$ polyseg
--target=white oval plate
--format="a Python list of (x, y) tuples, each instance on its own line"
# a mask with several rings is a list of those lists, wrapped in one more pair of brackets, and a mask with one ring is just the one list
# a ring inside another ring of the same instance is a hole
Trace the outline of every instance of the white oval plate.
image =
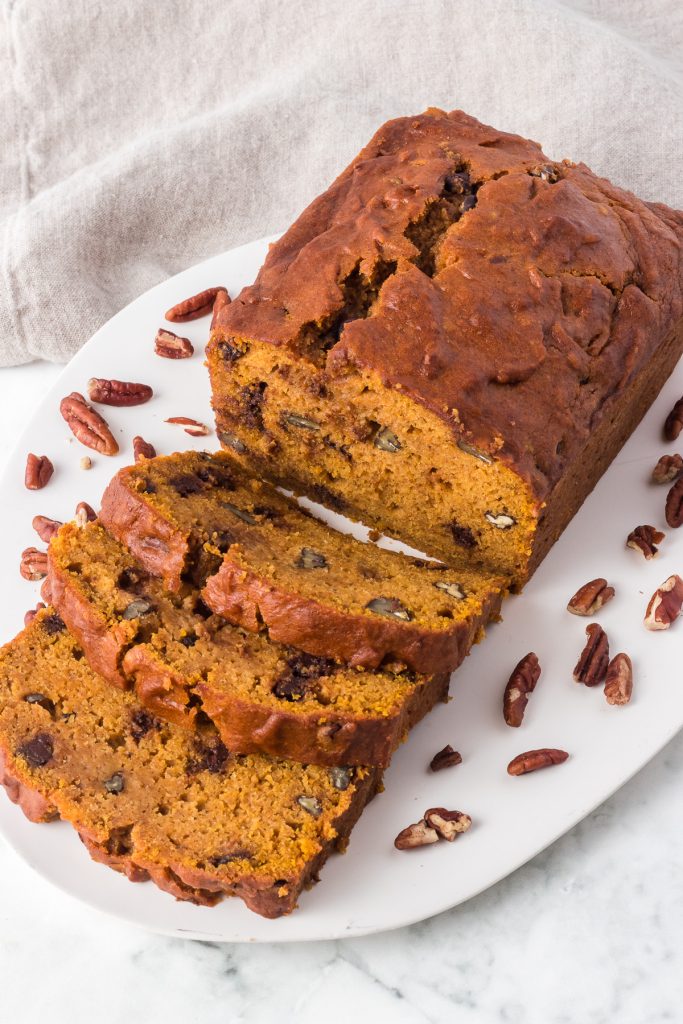
[[(32, 825), (3, 797), (0, 801), (0, 831), (24, 860), (54, 884), (101, 910), (162, 933), (218, 941), (300, 941), (361, 935), (413, 923), (459, 904), (509, 874), (554, 841), (610, 795), (666, 744), (683, 724), (683, 688), (680, 669), (683, 621), (666, 633), (648, 633), (641, 623), (650, 593), (672, 572), (683, 572), (683, 533), (669, 530), (658, 558), (649, 563), (623, 543), (630, 530), (642, 522), (662, 527), (666, 488), (648, 484), (651, 467), (665, 450), (660, 433), (665, 414), (683, 391), (683, 373), (679, 367), (652, 409), (521, 596), (506, 601), (503, 622), (494, 626), (452, 680), (452, 702), (438, 708), (416, 728), (386, 774), (386, 791), (369, 806), (355, 830), (346, 856), (333, 856), (324, 869), (321, 883), (304, 896), (292, 916), (269, 922), (249, 912), (237, 898), (210, 909), (177, 902), (150, 884), (135, 885), (91, 860), (68, 824)], [(103, 489), (115, 470), (132, 461), (131, 438), (139, 432), (162, 453), (188, 448), (218, 447), (214, 436), (196, 440), (163, 421), (172, 415), (186, 415), (210, 424), (209, 387), (202, 354), (208, 331), (208, 318), (178, 327), (195, 342), (196, 356), (186, 361), (163, 360), (153, 353), (153, 339), (168, 306), (208, 286), (225, 282), (233, 295), (254, 278), (270, 240), (264, 239), (234, 250), (186, 271), (148, 291), (106, 324), (70, 363), (34, 415), (10, 459), (2, 486), (0, 557), (5, 579), (0, 598), (1, 639), (8, 639), (21, 628), (24, 611), (38, 600), (38, 585), (25, 582), (17, 573), (21, 549), (37, 542), (30, 520), (38, 513), (61, 519), (70, 518), (79, 499), (97, 506)], [(599, 575), (609, 578), (618, 594), (598, 617), (609, 633), (613, 652), (627, 650), (634, 662), (634, 698), (630, 707), (608, 707), (600, 690), (574, 685), (571, 672), (584, 642), (585, 621), (565, 612), (567, 600), (581, 584)], [(78, 462), (87, 452), (71, 435), (58, 411), (60, 397), (73, 390), (84, 392), (91, 375), (148, 382), (155, 388), (155, 399), (141, 408), (104, 410), (122, 448), (116, 459), (93, 455), (93, 470), (82, 472)], [(456, 842), (399, 853), (392, 845), (397, 832), (438, 804), (468, 812), (475, 821), (471, 832)], [(508, 729), (501, 716), (502, 690), (515, 661), (532, 649), (538, 654), (543, 671), (520, 730)], [(572, 755), (565, 765), (519, 779), (505, 774), (508, 761), (523, 750), (546, 746), (565, 748)], [(26, 452), (50, 455), (56, 472), (47, 489), (30, 493), (22, 485)], [(427, 770), (431, 756), (448, 742), (462, 753), (463, 765), (435, 774)], [(324, 519), (365, 539), (366, 531), (320, 509)]]

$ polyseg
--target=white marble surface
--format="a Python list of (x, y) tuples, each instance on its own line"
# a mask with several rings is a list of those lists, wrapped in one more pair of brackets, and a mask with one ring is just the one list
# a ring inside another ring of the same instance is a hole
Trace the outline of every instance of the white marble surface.
[[(530, 1024), (656, 1024), (683, 1020), (683, 787), (683, 736), (679, 735), (653, 762), (602, 807), (550, 849), (497, 886), (463, 906), (408, 929), (361, 939), (293, 946), (220, 946), (160, 938), (104, 917), (50, 887), (25, 866), (0, 839), (0, 1020), (27, 1024), (97, 1019), (107, 1024), (146, 1021), (266, 1024), (288, 1021), (334, 1024), (349, 1021), (400, 1024), (431, 1022)], [(35, 400), (54, 379), (57, 367), (35, 365), (0, 372), (0, 468)]]

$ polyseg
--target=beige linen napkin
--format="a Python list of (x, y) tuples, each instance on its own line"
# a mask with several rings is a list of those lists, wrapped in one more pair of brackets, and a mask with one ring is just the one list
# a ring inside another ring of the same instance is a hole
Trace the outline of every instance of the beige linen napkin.
[(563, 3), (540, 0), (258, 0), (68, 0), (6, 0), (0, 7), (0, 365), (35, 359), (67, 360), (108, 318), (149, 286), (210, 255), (282, 228), (336, 175), (384, 119), (434, 106), (462, 108), (486, 122), (536, 138), (554, 159), (570, 155), (645, 197), (683, 207), (683, 6), (679, 0), (579, 0)]

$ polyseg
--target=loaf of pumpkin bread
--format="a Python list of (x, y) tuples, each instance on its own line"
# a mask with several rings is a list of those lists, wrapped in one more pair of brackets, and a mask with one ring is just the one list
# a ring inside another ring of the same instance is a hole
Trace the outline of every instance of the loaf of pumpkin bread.
[(271, 248), (255, 282), (219, 313), (208, 351), (218, 437), (234, 458), (261, 475), (448, 562), (463, 553), (520, 586), (544, 557), (652, 402), (683, 348), (683, 215), (660, 204), (644, 202), (577, 163), (549, 161), (537, 143), (484, 125), (460, 111), (432, 110), (386, 123), (336, 180)]

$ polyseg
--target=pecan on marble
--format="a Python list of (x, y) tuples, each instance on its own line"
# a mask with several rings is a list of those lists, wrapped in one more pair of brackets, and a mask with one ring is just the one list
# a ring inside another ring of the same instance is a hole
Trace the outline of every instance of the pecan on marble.
[(683, 427), (683, 396), (674, 405), (667, 417), (665, 421), (663, 433), (666, 440), (671, 441), (676, 440), (680, 434)]
[(510, 762), (507, 768), (508, 775), (518, 776), (544, 768), (560, 764), (567, 760), (569, 756), (567, 752), (556, 748), (543, 748), (525, 752), (518, 755)]
[(75, 437), (87, 447), (111, 457), (119, 452), (118, 444), (104, 418), (94, 409), (88, 403), (80, 393), (73, 392), (60, 401), (60, 411)]
[(116, 407), (127, 407), (140, 405), (149, 401), (153, 395), (153, 389), (148, 385), (136, 382), (127, 382), (114, 379), (92, 378), (88, 382), (88, 396), (91, 401)]
[(74, 521), (79, 528), (84, 528), (88, 522), (93, 522), (97, 517), (97, 515), (93, 508), (86, 502), (79, 502), (75, 510)]
[(626, 542), (626, 546), (633, 549), (641, 552), (645, 559), (650, 560), (656, 556), (658, 552), (658, 545), (664, 540), (665, 534), (649, 524), (645, 524), (636, 527), (628, 536)]
[(598, 623), (591, 623), (586, 628), (587, 641), (575, 667), (573, 675), (575, 681), (590, 686), (596, 686), (604, 680), (609, 662), (609, 643), (606, 633)]
[(57, 532), (62, 524), (61, 522), (42, 515), (33, 516), (32, 527), (43, 542), (48, 543)]
[(503, 702), (504, 717), (506, 724), (512, 727), (519, 727), (522, 723), (528, 700), (528, 695), (534, 690), (540, 676), (541, 670), (536, 653), (530, 652), (521, 659), (513, 670), (505, 688)]
[(683, 477), (680, 477), (672, 486), (667, 495), (665, 507), (665, 516), (667, 524), (673, 528), (679, 528), (683, 523)]
[(668, 629), (681, 614), (683, 607), (683, 580), (678, 574), (673, 574), (653, 594), (647, 607), (644, 623), (647, 629), (654, 631)]
[(54, 471), (53, 464), (46, 455), (38, 456), (32, 453), (28, 453), (25, 471), (25, 486), (27, 489), (36, 490), (44, 488), (52, 476)]
[(187, 434), (194, 437), (207, 436), (210, 432), (210, 428), (204, 424), (200, 422), (190, 418), (182, 416), (175, 416), (165, 420), (166, 423), (173, 424), (177, 424), (183, 426)]
[(222, 285), (207, 289), (176, 304), (166, 312), (165, 319), (171, 322), (187, 322), (207, 315), (213, 311), (215, 301), (219, 291), (227, 291)]
[(151, 443), (145, 441), (141, 436), (137, 435), (133, 440), (134, 461), (137, 463), (145, 459), (155, 458), (157, 452)]
[(613, 587), (609, 586), (604, 578), (597, 578), (581, 586), (567, 604), (567, 610), (575, 615), (588, 617), (593, 615), (615, 596), (615, 591)]

